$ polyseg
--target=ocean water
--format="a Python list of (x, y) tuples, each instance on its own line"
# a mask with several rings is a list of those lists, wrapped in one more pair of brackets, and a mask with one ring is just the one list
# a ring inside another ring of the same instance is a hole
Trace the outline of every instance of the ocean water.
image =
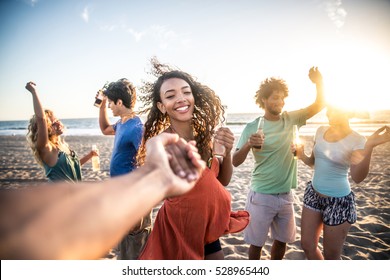
[[(352, 119), (350, 122), (353, 129), (365, 136), (370, 135), (379, 128), (385, 125), (390, 125), (390, 110), (378, 111), (370, 112), (370, 119)], [(102, 135), (99, 127), (98, 118), (76, 118), (74, 119), (63, 119), (61, 120), (66, 128), (64, 135), (72, 135), (76, 136), (89, 135)], [(237, 137), (240, 135), (246, 123), (250, 122), (261, 114), (256, 113), (228, 113), (227, 118), (227, 125)], [(0, 135), (27, 135), (28, 120), (22, 120), (20, 121), (0, 121)], [(320, 125), (324, 125), (327, 124), (327, 119), (323, 112), (310, 119), (305, 126), (301, 127), (299, 131), (300, 135), (312, 136)], [(113, 123), (119, 119), (115, 118), (109, 119)], [(141, 117), (144, 121), (146, 117)]]

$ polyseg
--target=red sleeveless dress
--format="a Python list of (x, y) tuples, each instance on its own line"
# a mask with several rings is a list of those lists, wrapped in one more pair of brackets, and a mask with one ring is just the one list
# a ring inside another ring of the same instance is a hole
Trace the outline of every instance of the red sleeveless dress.
[(192, 190), (182, 196), (166, 199), (157, 214), (153, 229), (149, 237), (146, 245), (139, 258), (145, 260), (171, 260), (175, 259), (188, 260), (204, 259), (204, 246), (215, 241), (223, 235), (229, 233), (235, 233), (243, 230), (249, 224), (249, 213), (245, 211), (231, 212), (231, 195), (222, 185), (217, 178), (219, 171), (219, 162), (215, 157), (212, 161), (211, 168), (206, 168), (199, 180)]

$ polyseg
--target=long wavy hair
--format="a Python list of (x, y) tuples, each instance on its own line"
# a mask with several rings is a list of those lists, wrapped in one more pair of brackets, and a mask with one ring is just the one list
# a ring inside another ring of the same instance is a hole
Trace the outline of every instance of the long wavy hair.
[(142, 104), (139, 114), (147, 114), (147, 119), (145, 123), (143, 139), (137, 155), (137, 165), (143, 165), (146, 153), (145, 144), (147, 140), (159, 134), (165, 130), (170, 126), (170, 119), (168, 115), (161, 113), (157, 106), (157, 102), (161, 102), (160, 93), (161, 86), (167, 79), (178, 78), (186, 81), (189, 85), (193, 94), (195, 103), (192, 119), (192, 125), (193, 133), (199, 153), (203, 160), (207, 161), (211, 155), (211, 143), (214, 130), (220, 119), (223, 115), (224, 109), (219, 98), (212, 89), (196, 81), (194, 77), (185, 72), (172, 68), (165, 64), (161, 64), (156, 58), (152, 58), (151, 61), (152, 68), (150, 73), (158, 79), (154, 82), (143, 81), (143, 84), (140, 88), (140, 94), (139, 98)]
[[(28, 130), (26, 137), (28, 143), (36, 160), (39, 164), (43, 166), (43, 163), (36, 146), (36, 144), (38, 136), (38, 128), (37, 119), (36, 115), (33, 115), (29, 121)], [(53, 112), (47, 109), (43, 112), (45, 112), (45, 120), (47, 124), (47, 125), (49, 140), (51, 143), (56, 144), (58, 137), (54, 132), (53, 128), (52, 127), (51, 117), (53, 116)]]

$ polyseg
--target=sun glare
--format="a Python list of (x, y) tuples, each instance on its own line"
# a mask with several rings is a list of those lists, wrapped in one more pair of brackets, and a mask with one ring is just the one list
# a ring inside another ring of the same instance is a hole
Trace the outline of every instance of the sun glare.
[(390, 60), (389, 55), (374, 48), (364, 47), (359, 47), (359, 43), (342, 49), (338, 49), (333, 54), (326, 68), (324, 75), (326, 98), (329, 104), (344, 108), (350, 110), (361, 110), (370, 111), (380, 109), (390, 109), (387, 86), (388, 80), (387, 76), (390, 70)]

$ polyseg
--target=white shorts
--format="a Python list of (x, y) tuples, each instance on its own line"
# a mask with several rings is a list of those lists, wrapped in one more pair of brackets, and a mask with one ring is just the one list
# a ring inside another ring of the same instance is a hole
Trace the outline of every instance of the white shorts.
[(251, 190), (248, 194), (246, 205), (246, 209), (250, 214), (250, 222), (244, 232), (244, 239), (246, 243), (259, 247), (263, 247), (268, 237), (269, 229), (271, 229), (271, 237), (273, 240), (277, 240), (284, 243), (290, 243), (295, 241), (296, 229), (293, 204), (294, 200), (293, 194), (291, 192), (284, 194), (261, 194)]

